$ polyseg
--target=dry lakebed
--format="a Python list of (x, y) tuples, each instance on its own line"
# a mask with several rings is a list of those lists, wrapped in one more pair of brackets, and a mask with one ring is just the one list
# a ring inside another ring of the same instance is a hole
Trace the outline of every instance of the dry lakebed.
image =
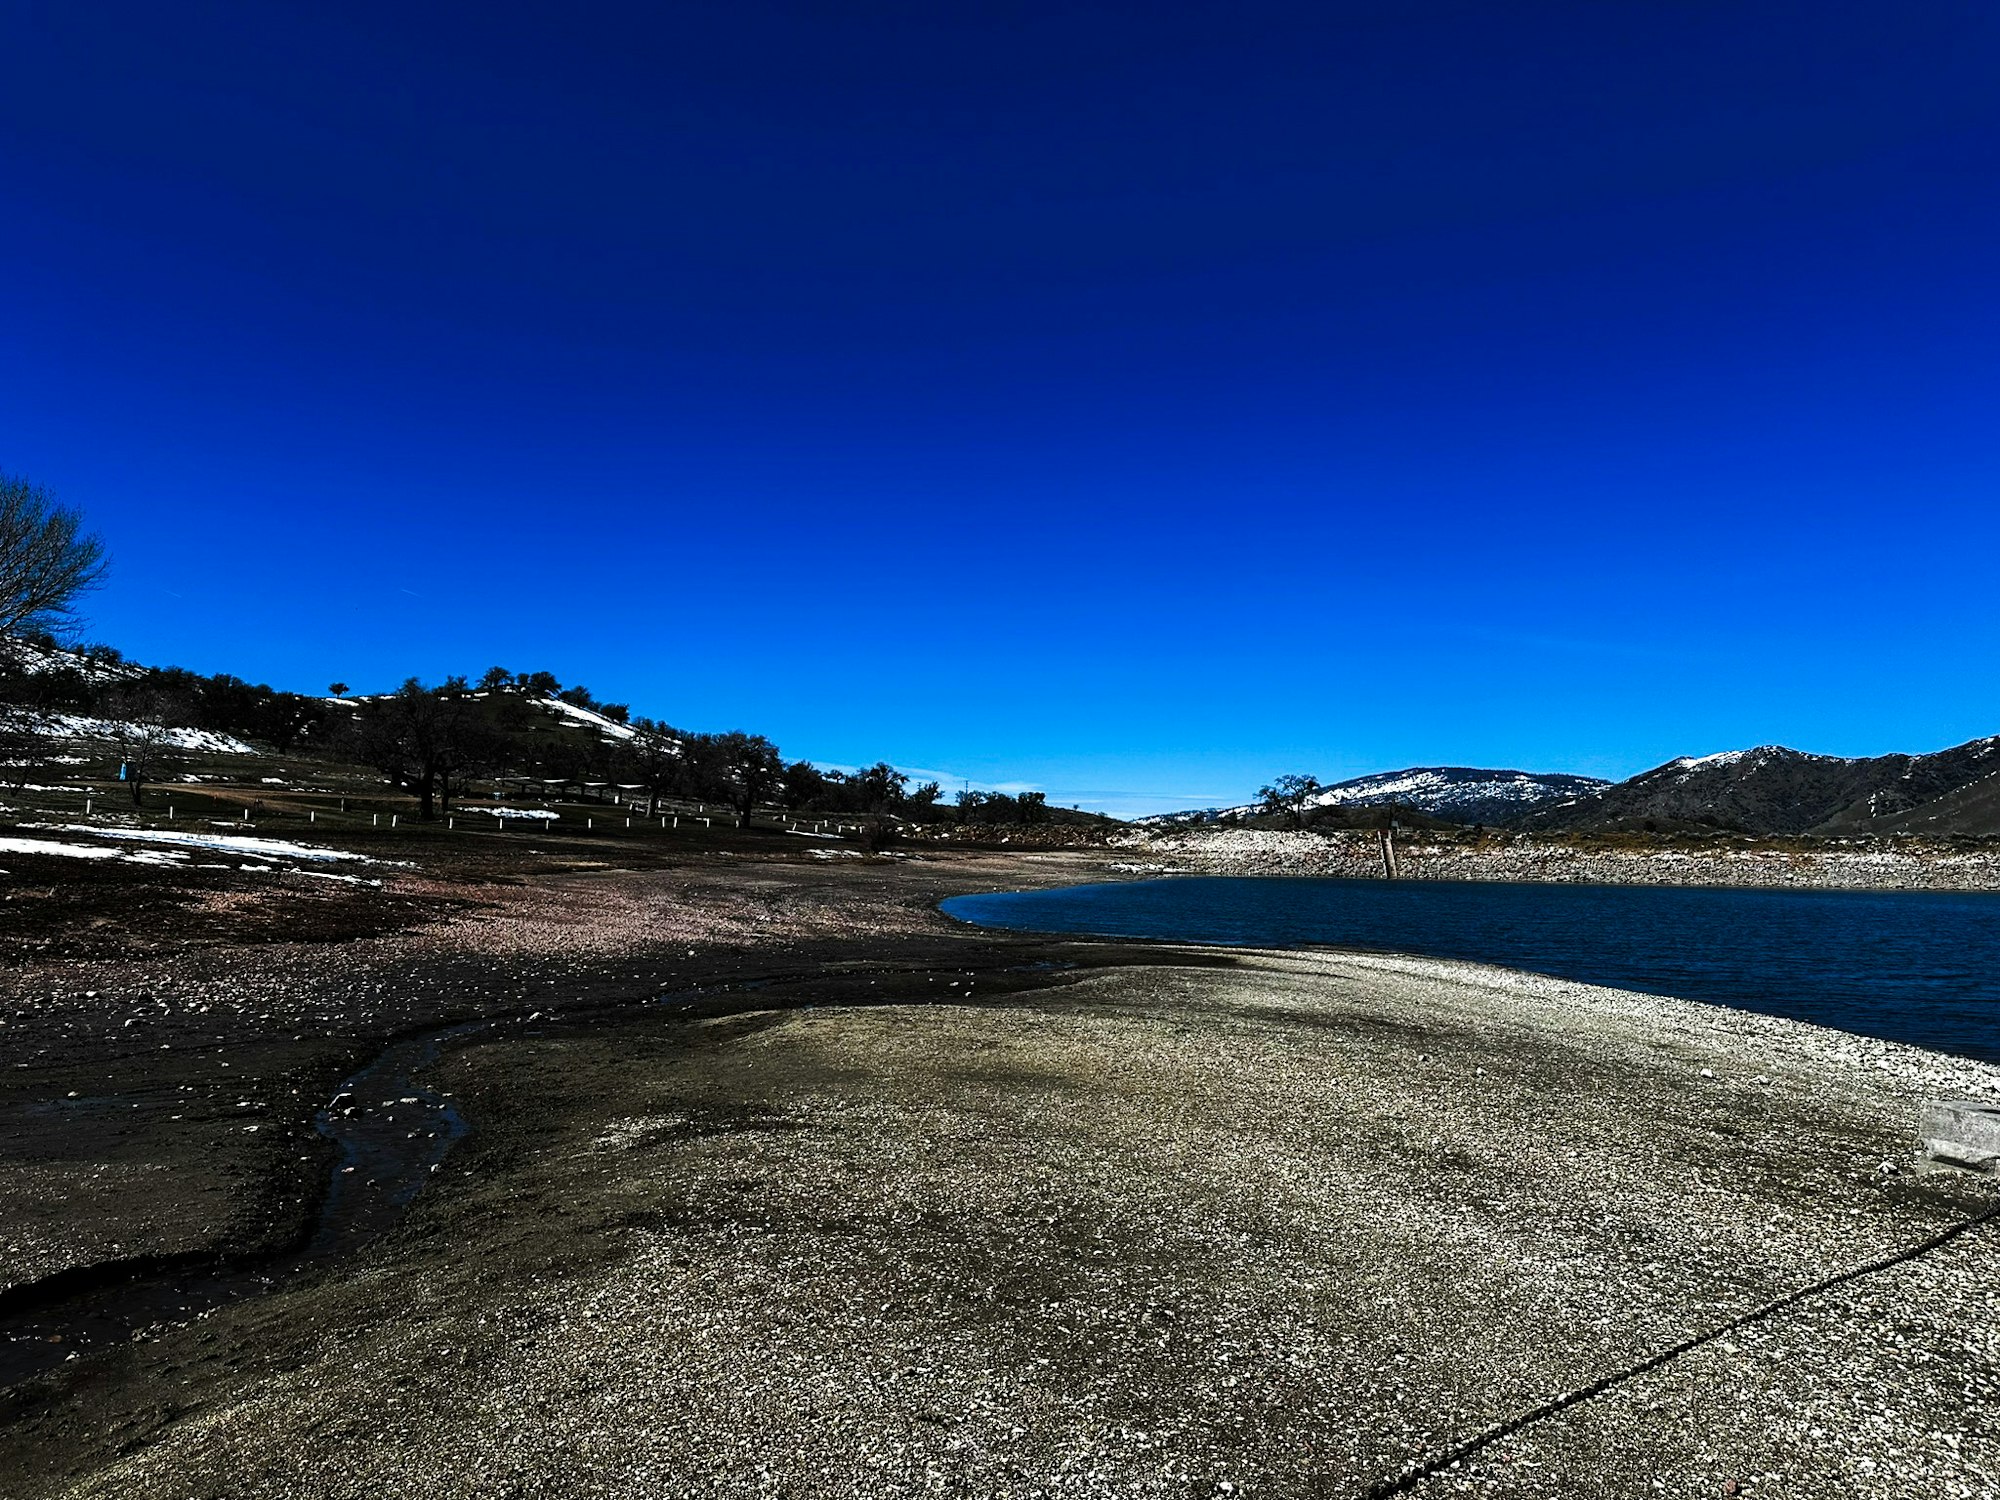
[(1921, 1169), (1913, 1128), (1924, 1099), (1992, 1094), (1993, 1067), (1761, 1016), (1465, 964), (1374, 955), (1061, 940), (970, 930), (932, 909), (952, 892), (1102, 878), (1101, 857), (951, 853), (882, 861), (720, 855), (614, 870), (551, 852), (533, 867), (408, 871), (375, 886), (247, 895), (227, 877), (121, 869), (118, 880), (183, 882), (128, 905), (115, 934), (82, 917), (9, 933), (0, 1043), (0, 1495), (129, 1497), (1734, 1495), (1967, 1497), (2000, 1495), (2000, 1232), (1992, 1177)]

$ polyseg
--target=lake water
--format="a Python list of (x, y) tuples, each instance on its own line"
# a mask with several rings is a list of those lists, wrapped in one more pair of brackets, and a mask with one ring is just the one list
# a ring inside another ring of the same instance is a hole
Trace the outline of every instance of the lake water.
[(942, 903), (948, 915), (983, 926), (1051, 933), (1136, 937), (1263, 947), (1315, 944), (1480, 961), (1590, 983), (1728, 1005), (2000, 1062), (2000, 894), (1773, 890), (1425, 881), (1396, 882), (1308, 877), (1175, 877), (1034, 891), (961, 896)]

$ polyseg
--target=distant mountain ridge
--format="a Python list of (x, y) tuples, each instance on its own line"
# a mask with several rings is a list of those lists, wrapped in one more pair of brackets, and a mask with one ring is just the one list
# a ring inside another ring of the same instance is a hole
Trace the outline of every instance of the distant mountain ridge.
[[(1929, 753), (1855, 757), (1815, 754), (1773, 744), (1673, 760), (1620, 783), (1571, 774), (1455, 767), (1418, 767), (1357, 777), (1323, 789), (1308, 803), (1313, 810), (1396, 808), (1438, 821), (1553, 832), (1722, 831), (1771, 836), (1863, 837), (1889, 835), (2000, 836), (2000, 735)], [(1160, 827), (1243, 820), (1267, 811), (1258, 803), (1169, 814), (1138, 820), (1141, 825)]]
[[(1531, 773), (1517, 770), (1458, 767), (1417, 767), (1354, 778), (1324, 788), (1308, 803), (1313, 809), (1401, 807), (1440, 821), (1470, 824), (1512, 824), (1539, 807), (1589, 796), (1612, 785), (1603, 779), (1565, 773)], [(1242, 819), (1264, 811), (1258, 803), (1225, 808), (1198, 809), (1137, 820), (1143, 825), (1168, 825)]]
[(1700, 827), (1767, 835), (2000, 834), (2000, 737), (1990, 737), (1932, 753), (1853, 758), (1814, 754), (1774, 745), (1678, 759), (1590, 795), (1538, 807), (1520, 821), (1522, 827), (1551, 830), (1602, 831), (1651, 827), (1661, 830)]

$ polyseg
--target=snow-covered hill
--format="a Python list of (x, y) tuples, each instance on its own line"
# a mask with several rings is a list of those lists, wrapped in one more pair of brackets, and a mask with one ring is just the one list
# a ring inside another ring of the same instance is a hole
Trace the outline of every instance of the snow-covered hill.
[(26, 731), (44, 739), (91, 740), (125, 744), (150, 743), (166, 749), (217, 754), (253, 754), (253, 747), (237, 737), (220, 732), (190, 727), (162, 727), (141, 725), (128, 721), (58, 712), (0, 706), (0, 726)]
[[(539, 694), (524, 698), (532, 707), (554, 719), (566, 728), (592, 732), (607, 740), (631, 741), (641, 738), (641, 732), (629, 724), (597, 711), (577, 705), (552, 694)], [(343, 696), (326, 696), (321, 700), (332, 706), (355, 708), (368, 703), (384, 701), (394, 695), (386, 693)], [(472, 700), (483, 700), (493, 697), (495, 690), (479, 689), (465, 695)], [(499, 689), (501, 693), (514, 694), (514, 689)]]
[(0, 636), (0, 667), (7, 667), (30, 676), (59, 671), (72, 671), (91, 682), (99, 684), (133, 679), (143, 674), (143, 669), (122, 659), (113, 660), (97, 648), (90, 651), (78, 651), (42, 644), (16, 636)]
[(1990, 737), (1935, 752), (1858, 758), (1808, 753), (1773, 744), (1673, 760), (1594, 795), (1537, 810), (1529, 822), (1538, 828), (1593, 830), (1698, 827), (1758, 834), (1812, 834), (1832, 836), (1915, 832), (1990, 835), (2000, 831), (2000, 737)]
[[(1459, 767), (1418, 767), (1355, 778), (1322, 789), (1309, 803), (1316, 808), (1401, 806), (1449, 822), (1470, 824), (1507, 822), (1541, 806), (1596, 794), (1611, 784), (1601, 779), (1563, 773), (1544, 773)], [(1193, 822), (1234, 821), (1263, 811), (1258, 803), (1227, 808), (1198, 810), (1141, 820), (1145, 825), (1170, 825)]]
[(603, 737), (629, 741), (637, 736), (637, 731), (627, 724), (553, 696), (547, 696), (537, 700), (537, 707), (577, 726), (594, 729)]

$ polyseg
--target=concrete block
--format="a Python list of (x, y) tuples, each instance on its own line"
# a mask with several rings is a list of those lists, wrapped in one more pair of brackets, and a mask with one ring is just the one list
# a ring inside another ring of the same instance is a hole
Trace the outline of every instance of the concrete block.
[(2000, 1170), (2000, 1104), (1973, 1100), (1927, 1101), (1921, 1110), (1917, 1132), (1926, 1154), (1936, 1160), (1984, 1171)]

